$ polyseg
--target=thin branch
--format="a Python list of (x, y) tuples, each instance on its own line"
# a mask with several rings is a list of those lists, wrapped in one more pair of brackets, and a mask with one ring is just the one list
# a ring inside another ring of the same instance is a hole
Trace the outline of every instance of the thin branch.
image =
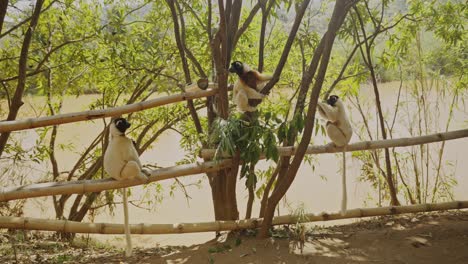
[(2, 86), (4, 89), (7, 101), (8, 109), (10, 109), (11, 105), (11, 100), (10, 95), (8, 89), (8, 87), (6, 87), (6, 83), (4, 82), (0, 82), (2, 85)]
[(183, 192), (187, 202), (188, 205), (191, 198), (192, 199), (188, 193), (186, 189), (186, 186), (177, 178), (174, 179), (175, 181), (179, 186), (182, 190), (182, 192)]
[[(182, 1), (182, 4), (189, 10), (192, 15), (202, 28), (208, 31), (208, 26), (204, 24), (200, 17), (197, 13), (193, 8), (191, 4), (187, 3), (186, 1)], [(210, 0), (209, 0), (210, 2), (212, 1)]]
[[(183, 17), (181, 13), (182, 33), (179, 25), (179, 21), (176, 8), (178, 5), (176, 0), (165, 0), (170, 9), (174, 27), (174, 31), (176, 42), (182, 62), (182, 66), (184, 71), (185, 80), (186, 84), (190, 84), (192, 82), (191, 79), (190, 72), (185, 54), (186, 47), (185, 42), (185, 30), (183, 26)], [(189, 109), (198, 134), (203, 133), (203, 129), (197, 113), (194, 108), (193, 101), (189, 99), (187, 101), (187, 105)]]
[(392, 124), (391, 126), (388, 126), (388, 123), (387, 126), (389, 130), (389, 134), (392, 135), (393, 130), (396, 120), (397, 114), (399, 109), (400, 103), (401, 94), (403, 83), (402, 73), (401, 66), (399, 67), (400, 79), (400, 83), (398, 92), (397, 101), (395, 105), (396, 107), (394, 113)]
[(128, 16), (137, 11), (140, 10), (152, 2), (148, 1), (146, 2), (145, 2), (139, 6), (138, 6), (135, 8), (126, 13), (123, 17), (123, 19), (127, 18)]
[[(78, 42), (94, 37), (94, 35), (90, 35), (92, 36), (86, 36), (80, 39), (72, 40), (65, 41), (65, 42), (51, 49), (45, 55), (33, 71), (29, 72), (26, 76), (28, 77), (36, 75), (43, 72), (47, 70), (48, 69), (42, 69), (42, 67), (52, 54), (61, 48), (69, 44), (72, 44)], [(11, 81), (16, 80), (21, 77), (18, 75), (16, 76), (8, 77), (4, 79), (0, 80), (0, 81), (7, 82)]]
[[(13, 31), (20, 27), (31, 20), (34, 16), (34, 15), (30, 17), (29, 17), (11, 28), (0, 35), (0, 39), (7, 35)], [(41, 13), (47, 11), (54, 3), (58, 1), (59, 0), (52, 0), (49, 5), (41, 11)]]
[(238, 41), (240, 38), (245, 32), (253, 20), (253, 19), (257, 13), (260, 8), (260, 6), (258, 2), (252, 7), (252, 9), (248, 16), (240, 28), (238, 29), (234, 38), (234, 43), (233, 47), (235, 47), (236, 46)]
[(287, 60), (293, 43), (305, 12), (310, 2), (310, 0), (303, 1), (301, 6), (297, 12), (294, 23), (292, 27), (285, 45), (280, 59), (275, 70), (273, 77), (265, 86), (260, 92), (264, 94), (269, 94), (274, 85), (278, 82), (285, 64)]

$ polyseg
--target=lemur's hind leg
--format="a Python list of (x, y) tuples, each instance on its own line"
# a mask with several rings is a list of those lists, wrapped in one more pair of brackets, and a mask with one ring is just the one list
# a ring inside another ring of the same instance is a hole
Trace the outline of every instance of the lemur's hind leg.
[(326, 126), (327, 134), (334, 144), (339, 147), (346, 145), (348, 142), (348, 141), (343, 132), (338, 126), (331, 122), (327, 122)]
[(122, 169), (121, 173), (121, 177), (124, 179), (129, 179), (140, 178), (140, 168), (137, 162), (133, 161), (128, 161), (124, 167)]
[(243, 92), (239, 92), (236, 97), (236, 103), (239, 110), (245, 112), (245, 111), (249, 112), (253, 112), (256, 111), (256, 108), (249, 105), (248, 100), (249, 99), (247, 95)]

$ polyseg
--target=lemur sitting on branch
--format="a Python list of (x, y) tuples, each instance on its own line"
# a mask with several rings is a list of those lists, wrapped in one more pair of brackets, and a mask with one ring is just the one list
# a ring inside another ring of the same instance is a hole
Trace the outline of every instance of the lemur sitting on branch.
[(337, 95), (332, 95), (324, 102), (318, 102), (318, 111), (321, 116), (327, 120), (326, 129), (328, 137), (332, 140), (333, 144), (338, 147), (343, 147), (343, 152), (342, 187), (342, 197), (341, 214), (345, 216), (347, 205), (347, 198), (346, 175), (346, 161), (345, 156), (346, 148), (352, 136), (353, 131), (349, 119), (348, 119), (344, 105)]
[[(111, 119), (110, 130), (110, 140), (103, 158), (104, 170), (113, 178), (120, 181), (121, 180), (134, 179), (147, 180), (147, 176), (144, 174), (150, 174), (143, 170), (137, 151), (132, 140), (125, 135), (126, 130), (132, 125), (125, 119), (120, 117)], [(126, 258), (132, 256), (132, 245), (131, 241), (128, 217), (128, 211), (127, 188), (123, 188), (124, 226), (127, 244), (125, 254)]]

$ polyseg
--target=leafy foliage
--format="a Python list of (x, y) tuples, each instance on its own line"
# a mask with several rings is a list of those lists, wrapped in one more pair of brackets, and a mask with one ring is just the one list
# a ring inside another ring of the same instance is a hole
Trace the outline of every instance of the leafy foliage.
[(259, 160), (261, 153), (265, 153), (266, 158), (277, 162), (279, 158), (277, 147), (277, 137), (274, 133), (278, 124), (281, 120), (276, 117), (272, 117), (271, 113), (265, 114), (265, 121), (260, 121), (258, 117), (258, 112), (249, 117), (239, 114), (231, 116), (228, 120), (220, 119), (216, 119), (213, 125), (210, 141), (217, 146), (215, 160), (227, 155), (234, 156), (238, 153), (241, 161), (243, 162), (241, 170), (240, 177), (248, 176), (246, 184), (248, 186), (255, 185), (257, 181), (255, 174), (252, 169)]
[[(83, 110), (100, 109), (147, 100), (156, 96), (179, 93), (178, 85), (185, 82), (181, 58), (178, 54), (169, 7), (162, 1), (105, 1), (46, 1), (37, 27), (33, 35), (28, 59), (25, 95), (34, 95), (33, 106), (20, 111), (20, 118), (57, 114), (62, 112), (68, 102), (92, 94)], [(194, 100), (195, 108), (199, 111), (202, 128), (208, 133), (198, 133), (185, 105), (180, 104), (143, 111), (128, 116), (133, 125), (129, 135), (136, 140), (141, 153), (151, 149), (164, 131), (173, 130), (181, 135), (180, 146), (187, 154), (178, 164), (195, 162), (200, 149), (210, 144), (217, 148), (216, 158), (239, 155), (242, 162), (241, 177), (246, 177), (247, 186), (255, 185), (264, 173), (253, 169), (263, 152), (269, 160), (278, 161), (277, 144), (286, 141), (293, 145), (299, 140), (306, 121), (302, 114), (290, 115), (297, 99), (297, 87), (323, 33), (331, 12), (330, 1), (312, 1), (302, 22), (279, 81), (270, 95), (259, 107), (260, 112), (251, 117), (233, 114), (227, 120), (217, 119), (212, 125), (204, 115), (205, 102)], [(466, 30), (467, 8), (465, 1), (375, 1), (361, 0), (357, 6), (367, 28), (389, 28), (379, 34), (371, 48), (375, 67), (381, 81), (404, 80), (416, 80), (411, 87), (413, 99), (422, 97), (429, 99), (430, 87), (422, 85), (434, 79), (444, 83), (437, 91), (439, 97), (449, 95), (457, 99), (451, 108), (455, 108), (465, 98), (468, 80), (465, 72), (467, 61)], [(1, 168), (0, 179), (7, 185), (20, 185), (37, 181), (92, 179), (106, 177), (99, 164), (107, 140), (106, 121), (92, 123), (97, 135), (87, 142), (81, 139), (52, 142), (53, 128), (42, 128), (30, 133), (16, 133), (10, 137), (0, 161)], [(219, 29), (216, 2), (212, 5), (211, 15), (206, 1), (177, 1), (180, 25), (185, 44), (192, 79), (205, 73), (211, 81), (216, 81), (216, 72), (213, 67), (212, 38)], [(6, 18), (0, 39), (0, 117), (6, 118), (18, 80), (19, 54), (28, 23), (32, 8), (17, 1), (11, 1)], [(335, 89), (338, 95), (357, 96), (369, 78), (363, 59), (356, 55), (351, 57), (347, 66), (343, 68), (356, 44), (356, 17), (348, 17), (338, 36), (338, 45), (334, 46), (329, 69), (325, 77), (325, 86)], [(292, 16), (301, 1), (274, 1), (269, 15), (264, 48), (264, 72), (274, 72), (287, 38)], [(238, 41), (231, 57), (253, 65), (257, 64), (262, 15), (257, 13)], [(116, 194), (111, 191), (98, 196), (63, 197), (61, 208), (71, 207), (74, 212), (92, 204), (84, 202), (95, 198), (94, 207), (111, 209)], [(449, 164), (445, 164), (448, 171), (441, 170), (436, 190), (431, 198), (449, 199), (454, 183)], [(364, 162), (361, 178), (376, 187), (379, 177), (371, 167), (374, 161), (369, 153), (357, 153), (356, 157)], [(76, 158), (71, 165), (58, 162), (58, 176), (50, 172), (54, 149), (57, 156), (65, 152), (75, 153)], [(241, 13), (240, 25), (247, 20), (251, 7), (246, 4)], [(393, 162), (405, 160), (407, 153), (397, 153)], [(66, 133), (63, 126), (58, 126), (56, 138), (60, 138)], [(320, 124), (315, 126), (315, 135), (326, 133)], [(162, 191), (160, 185), (149, 185), (157, 194)], [(13, 204), (4, 207), (14, 214), (18, 213)], [(431, 113), (432, 106), (421, 107), (422, 112)], [(429, 124), (441, 118), (426, 116)], [(398, 123), (406, 125), (406, 118), (398, 117)], [(409, 124), (423, 121), (412, 116)], [(375, 26), (380, 15), (383, 19), (380, 27)], [(431, 128), (411, 133), (429, 132)], [(401, 102), (398, 106), (403, 107), (409, 102)], [(33, 144), (25, 144), (26, 137)], [(66, 217), (57, 212), (57, 218)], [(383, 6), (386, 13), (380, 14)]]

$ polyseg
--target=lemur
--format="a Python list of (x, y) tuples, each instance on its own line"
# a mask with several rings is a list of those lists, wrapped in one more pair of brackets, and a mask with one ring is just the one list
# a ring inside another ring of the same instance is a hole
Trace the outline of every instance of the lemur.
[(345, 151), (346, 147), (350, 140), (352, 136), (353, 131), (350, 123), (346, 114), (345, 108), (342, 102), (337, 95), (332, 95), (324, 102), (318, 102), (318, 110), (320, 115), (324, 118), (328, 120), (326, 124), (326, 128), (327, 134), (334, 144), (339, 147), (343, 147), (343, 159), (342, 182), (342, 198), (341, 213), (343, 216), (346, 212), (347, 202), (346, 173), (346, 166)]
[[(120, 117), (111, 120), (110, 129), (110, 139), (104, 157), (104, 169), (110, 176), (116, 180), (138, 179), (146, 181), (148, 173), (142, 169), (142, 167), (137, 150), (136, 149), (132, 140), (125, 135), (126, 130), (132, 125), (125, 119)], [(124, 226), (127, 244), (125, 254), (126, 258), (132, 256), (132, 246), (130, 234), (128, 215), (128, 211), (127, 188), (123, 188)]]
[(266, 96), (258, 91), (260, 87), (259, 86), (272, 78), (272, 76), (264, 74), (252, 69), (246, 64), (239, 61), (233, 61), (229, 70), (229, 72), (238, 74), (239, 78), (234, 85), (233, 92), (233, 100), (236, 105), (238, 110), (242, 112), (252, 112), (256, 110), (256, 107), (250, 106), (248, 100), (251, 99), (262, 99)]

